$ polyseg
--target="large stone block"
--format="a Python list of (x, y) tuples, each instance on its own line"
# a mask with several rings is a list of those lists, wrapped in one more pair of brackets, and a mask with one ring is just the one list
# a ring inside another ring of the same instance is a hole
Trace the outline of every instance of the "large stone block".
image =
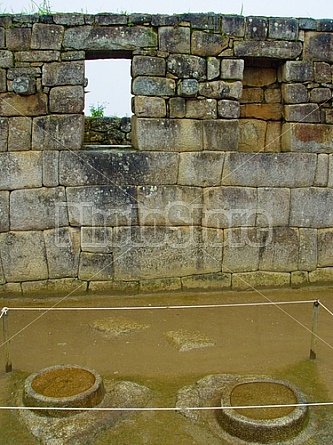
[(315, 270), (317, 266), (317, 256), (318, 252), (317, 241), (317, 229), (299, 228), (299, 262), (298, 266), (299, 270), (304, 271), (304, 270), (308, 271)]
[(222, 59), (221, 62), (221, 78), (225, 80), (241, 80), (243, 79), (244, 67), (244, 60), (230, 59)]
[(200, 98), (202, 99), (190, 99), (186, 101), (185, 116), (186, 118), (195, 119), (216, 119), (217, 115), (217, 101), (213, 99)]
[(0, 118), (0, 152), (4, 152), (8, 150), (8, 138), (9, 130), (8, 119), (6, 118)]
[(60, 50), (62, 45), (63, 38), (64, 32), (64, 27), (60, 25), (46, 24), (39, 23), (35, 23), (32, 28), (31, 47), (33, 49)]
[(55, 87), (50, 90), (49, 101), (49, 108), (51, 113), (63, 113), (67, 114), (72, 113), (77, 114), (83, 112), (84, 106), (84, 90), (82, 86), (63, 86), (59, 87)]
[(262, 120), (254, 119), (241, 119), (239, 122), (239, 135), (238, 150), (241, 152), (256, 152), (265, 150), (265, 139), (267, 126), (267, 122)]
[(4, 69), (0, 69), (0, 92), (6, 92), (7, 90), (7, 79), (6, 70)]
[(204, 274), (194, 275), (182, 278), (181, 281), (183, 290), (199, 290), (204, 291), (225, 289), (231, 287), (231, 273), (213, 273), (211, 274)]
[(265, 102), (269, 104), (277, 103), (281, 103), (282, 99), (281, 89), (278, 87), (272, 86), (274, 87), (269, 88), (265, 90)]
[(269, 30), (268, 35), (270, 39), (295, 40), (297, 40), (298, 36), (298, 20), (291, 18), (269, 18)]
[(76, 278), (78, 275), (78, 270), (80, 251), (80, 230), (68, 227), (63, 227), (52, 230), (48, 230), (44, 231), (44, 239), (46, 248), (46, 252), (49, 274), (49, 278), (59, 278), (72, 277)]
[(141, 117), (155, 117), (160, 118), (166, 116), (166, 103), (164, 98), (158, 97), (136, 96), (134, 98), (134, 112), (136, 116)]
[(314, 78), (315, 82), (324, 83), (331, 83), (332, 79), (331, 65), (325, 62), (315, 62), (314, 65)]
[(286, 272), (298, 270), (299, 238), (297, 229), (286, 227), (274, 227), (262, 230), (262, 241), (259, 253), (260, 258), (259, 263), (259, 270)]
[(73, 49), (89, 51), (100, 50), (115, 50), (122, 51), (139, 49), (144, 48), (157, 48), (157, 33), (152, 30), (154, 29), (143, 26), (135, 26), (131, 27), (125, 26), (79, 26), (70, 28), (65, 31), (63, 46), (66, 49)]
[(81, 227), (81, 249), (83, 252), (100, 253), (112, 253), (112, 228), (108, 227), (100, 227), (92, 226), (90, 227)]
[(15, 58), (17, 62), (30, 62), (34, 63), (43, 62), (52, 62), (59, 61), (60, 59), (60, 51), (52, 50), (47, 51), (45, 50), (34, 50), (32, 51), (19, 51), (15, 52)]
[(282, 112), (283, 108), (281, 104), (274, 103), (272, 104), (251, 104), (241, 105), (240, 109), (240, 113), (241, 117), (246, 118), (252, 118), (264, 120), (271, 120), (278, 121), (282, 119)]
[(277, 74), (276, 69), (272, 68), (264, 68), (258, 67), (246, 66), (244, 70), (243, 81), (243, 86), (255, 87), (259, 87), (268, 86), (274, 84), (277, 80)]
[[(316, 168), (316, 155), (312, 154), (272, 153), (261, 153), (254, 155), (250, 153), (231, 153), (226, 156), (223, 170), (222, 183), (224, 185), (251, 187), (308, 187), (313, 184)], [(297, 169), (294, 168), (297, 164)]]
[(284, 108), (284, 117), (287, 122), (291, 122), (321, 123), (321, 115), (320, 110), (318, 105), (311, 103), (312, 104), (307, 104), (285, 105)]
[(317, 164), (316, 173), (313, 185), (317, 187), (326, 187), (328, 183), (329, 167), (329, 155), (325, 154), (319, 154), (317, 157)]
[(304, 84), (290, 83), (292, 84), (283, 84), (282, 87), (282, 97), (284, 102), (287, 103), (292, 103), (297, 104), (309, 102), (308, 91)]
[(26, 151), (31, 149), (32, 119), (25, 117), (14, 117), (9, 119), (8, 151)]
[(333, 267), (326, 267), (324, 268), (319, 268), (309, 273), (309, 279), (310, 283), (315, 284), (333, 283)]
[(305, 36), (304, 49), (304, 56), (305, 60), (314, 61), (333, 63), (333, 33), (315, 32), (307, 32)]
[(43, 86), (49, 86), (78, 85), (84, 85), (85, 80), (84, 73), (84, 61), (67, 61), (65, 62), (44, 63), (42, 71), (42, 82)]
[(160, 119), (138, 118), (134, 117), (132, 120), (132, 142), (134, 147), (140, 150), (178, 151), (187, 151), (202, 150), (202, 126), (201, 121), (190, 119), (183, 120), (175, 119)]
[(173, 27), (163, 27), (159, 28), (159, 49), (162, 51), (166, 51), (170, 53), (181, 53), (190, 54), (190, 45), (191, 35), (190, 28), (186, 27)]
[(286, 188), (272, 188), (266, 187), (264, 188), (258, 188), (258, 203), (256, 224), (261, 227), (265, 227), (288, 226), (290, 205), (290, 189)]
[(230, 120), (217, 119), (219, 120), (206, 120), (202, 122), (203, 128), (203, 146), (204, 150), (219, 151), (236, 151), (238, 147), (238, 136), (239, 132), (238, 129), (239, 121), (234, 119)]
[(198, 274), (218, 272), (221, 270), (222, 250), (222, 231), (210, 229), (201, 230), (197, 227), (119, 227), (114, 230), (114, 263), (116, 280), (129, 280), (176, 277)]
[(142, 56), (134, 56), (132, 60), (132, 77), (143, 76), (165, 76), (166, 70), (166, 66), (165, 59), (160, 57)]
[(221, 64), (219, 59), (215, 57), (207, 57), (207, 80), (213, 80), (219, 77), (220, 77), (220, 64)]
[(332, 92), (330, 88), (314, 88), (310, 93), (310, 102), (320, 103), (325, 102), (329, 102), (332, 98)]
[(239, 290), (255, 290), (258, 288), (268, 288), (285, 287), (290, 285), (290, 273), (257, 271), (256, 272), (238, 273), (232, 274), (232, 288)]
[(112, 254), (98, 253), (94, 253), (82, 252), (80, 256), (79, 271), (79, 280), (95, 281), (112, 280), (113, 278), (113, 258)]
[(287, 151), (320, 153), (321, 152), (328, 153), (333, 152), (333, 126), (324, 124), (298, 123), (284, 123), (282, 131), (282, 150)]
[(0, 235), (0, 249), (4, 273), (7, 282), (17, 282), (48, 279), (48, 272), (45, 248), (43, 234), (40, 232), (7, 232)]
[(140, 280), (139, 292), (142, 293), (163, 292), (182, 291), (182, 283), (180, 278), (161, 278), (163, 279)]
[(136, 191), (134, 187), (128, 186), (87, 186), (85, 187), (67, 187), (67, 203), (69, 222), (71, 226), (82, 226), (103, 227), (123, 225), (133, 225), (138, 224)]
[(0, 191), (0, 232), (5, 232), (9, 230), (9, 192), (7, 191)]
[(43, 115), (47, 114), (48, 110), (47, 105), (47, 95), (42, 93), (34, 94), (35, 95), (22, 96), (11, 92), (0, 94), (0, 116), (36, 116)]
[(213, 34), (205, 32), (199, 31), (193, 31), (191, 38), (191, 52), (192, 54), (204, 57), (209, 56), (216, 56), (220, 54), (222, 50), (228, 47), (229, 39), (221, 34)]
[(35, 150), (77, 150), (81, 148), (84, 136), (84, 116), (79, 114), (71, 114), (69, 115), (53, 115), (38, 117), (33, 120), (32, 148)]
[(302, 44), (299, 42), (275, 41), (240, 41), (234, 43), (234, 52), (236, 57), (267, 57), (286, 60), (295, 59), (301, 54), (302, 50)]
[(68, 186), (107, 185), (143, 185), (176, 184), (177, 180), (178, 164), (178, 154), (174, 153), (145, 152), (127, 151), (95, 151), (83, 151), (78, 158), (75, 153), (67, 152), (62, 152), (60, 156), (59, 172), (60, 184)]
[(180, 156), (178, 184), (190, 186), (206, 187), (209, 186), (218, 186), (220, 185), (222, 170), (224, 159), (224, 153), (204, 151), (206, 152), (189, 152), (181, 153)]
[(25, 188), (42, 187), (42, 161), (41, 154), (37, 152), (8, 152), (6, 153), (0, 153), (0, 169), (2, 173), (0, 176), (0, 190), (12, 190)]
[(138, 188), (138, 193), (137, 197), (138, 205), (138, 217), (141, 226), (185, 226), (201, 225), (202, 211), (202, 189), (198, 187), (172, 186), (143, 186)]
[(173, 54), (168, 57), (167, 62), (167, 71), (181, 79), (188, 78), (193, 78), (202, 81), (206, 79), (206, 62), (205, 58), (200, 57), (192, 55)]
[(197, 80), (195, 79), (185, 79), (183, 80), (178, 82), (177, 92), (179, 96), (190, 97), (195, 97), (197, 94), (199, 90), (199, 84)]
[(216, 99), (233, 99), (240, 100), (242, 93), (242, 82), (238, 81), (232, 82), (227, 82), (220, 80), (215, 81), (200, 83), (199, 90), (199, 94), (206, 97)]
[(224, 15), (223, 17), (222, 15), (222, 33), (233, 36), (238, 37), (244, 37), (245, 31), (245, 18), (242, 16), (235, 16), (231, 15), (231, 16)]
[(31, 35), (31, 28), (10, 28), (6, 30), (6, 45), (7, 49), (13, 51), (18, 51), (16, 50), (22, 51), (30, 49)]
[(240, 106), (238, 101), (232, 100), (222, 100), (218, 101), (218, 116), (222, 118), (231, 119), (238, 119), (240, 116)]
[(326, 188), (298, 188), (291, 191), (291, 200), (290, 225), (296, 227), (321, 228), (328, 228), (333, 226), (333, 190)]
[(158, 77), (139, 76), (134, 79), (132, 89), (134, 95), (153, 96), (175, 96), (176, 85), (173, 79)]
[(222, 271), (227, 273), (257, 271), (258, 270), (259, 264), (259, 249), (261, 245), (260, 229), (254, 228), (250, 228), (240, 227), (242, 228), (228, 229), (224, 230), (224, 247), (223, 254)]
[(271, 121), (267, 122), (267, 128), (265, 142), (265, 146), (264, 151), (267, 152), (281, 152), (281, 146), (282, 126), (282, 122), (278, 122)]
[(213, 187), (205, 190), (204, 197), (204, 205), (203, 226), (209, 227), (220, 228), (247, 227), (255, 225), (257, 208), (257, 190), (254, 188), (246, 187)]
[(2, 50), (0, 50), (0, 68), (9, 68), (13, 67), (14, 63), (14, 60), (12, 51)]
[(77, 279), (73, 278), (64, 278), (60, 279), (52, 279), (48, 280), (36, 281), (25, 282), (21, 283), (22, 291), (24, 296), (41, 298), (43, 296), (52, 294), (58, 298), (76, 295), (82, 295), (82, 293), (87, 291), (87, 282), (81, 281)]
[(43, 186), (48, 187), (57, 187), (59, 184), (59, 151), (44, 151), (42, 155), (43, 175)]
[(65, 188), (61, 187), (56, 188), (43, 188), (24, 190), (15, 190), (11, 193), (10, 200), (10, 224), (11, 230), (40, 230), (65, 226), (68, 226), (68, 216), (67, 214)]
[(264, 40), (267, 38), (268, 26), (268, 19), (261, 17), (247, 17), (246, 20), (246, 31), (245, 38), (247, 39), (260, 40)]
[(185, 116), (186, 106), (186, 102), (184, 98), (180, 97), (174, 97), (169, 99), (169, 117), (172, 118), (184, 118)]
[(113, 281), (107, 280), (109, 281), (93, 281), (89, 282), (89, 292), (94, 293), (108, 295), (123, 293), (132, 295), (139, 293), (139, 281)]

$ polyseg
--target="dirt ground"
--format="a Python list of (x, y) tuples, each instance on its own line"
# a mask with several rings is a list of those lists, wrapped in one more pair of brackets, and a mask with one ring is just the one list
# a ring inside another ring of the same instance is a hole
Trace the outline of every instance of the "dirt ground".
[[(9, 306), (7, 318), (10, 340), (10, 356), (13, 366), (13, 373), (4, 373), (6, 346), (0, 345), (0, 406), (12, 406), (17, 403), (15, 398), (27, 375), (45, 367), (62, 364), (74, 364), (91, 367), (108, 379), (133, 381), (151, 389), (155, 406), (175, 406), (178, 389), (191, 384), (209, 374), (265, 375), (287, 379), (301, 388), (311, 402), (333, 401), (333, 317), (321, 307), (319, 319), (317, 360), (309, 361), (313, 307), (311, 300), (318, 299), (333, 312), (333, 288), (293, 289), (259, 292), (234, 292), (121, 296), (85, 295), (64, 299), (57, 298), (0, 300), (0, 307)], [(214, 445), (225, 443), (206, 425), (193, 423), (176, 412), (139, 412), (96, 435), (93, 444), (144, 445)], [(0, 410), (0, 444), (5, 445), (21, 444), (32, 445), (39, 443), (21, 422), (16, 411)], [(177, 348), (167, 339), (170, 332), (199, 333), (208, 340), (206, 347)], [(117, 335), (95, 328), (97, 323), (109, 318), (125, 317), (131, 326), (144, 326), (144, 329), (129, 329)], [(270, 302), (307, 301), (301, 304), (200, 308), (154, 309), (155, 306), (217, 304), (265, 303)], [(313, 408), (326, 429), (324, 433), (308, 441), (308, 445), (332, 443), (333, 435), (324, 424), (332, 414), (328, 408)], [(90, 311), (23, 311), (18, 308), (47, 308), (51, 307), (96, 308)], [(138, 307), (150, 308), (146, 310), (103, 310), (103, 308)]]

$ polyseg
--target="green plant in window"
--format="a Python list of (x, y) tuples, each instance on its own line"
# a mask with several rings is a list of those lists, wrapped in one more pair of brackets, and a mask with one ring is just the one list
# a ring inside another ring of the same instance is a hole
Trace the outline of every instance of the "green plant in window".
[(92, 104), (89, 108), (90, 110), (91, 117), (95, 118), (98, 117), (104, 117), (104, 113), (106, 106), (106, 104), (105, 103), (99, 104), (101, 103), (97, 103), (97, 105)]

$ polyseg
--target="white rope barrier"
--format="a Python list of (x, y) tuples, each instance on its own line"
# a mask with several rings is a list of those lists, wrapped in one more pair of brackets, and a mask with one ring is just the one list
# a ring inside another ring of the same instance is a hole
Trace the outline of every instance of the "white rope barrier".
[(328, 309), (323, 303), (319, 302), (321, 307), (323, 307), (323, 309), (327, 311), (329, 314), (333, 316), (333, 312)]

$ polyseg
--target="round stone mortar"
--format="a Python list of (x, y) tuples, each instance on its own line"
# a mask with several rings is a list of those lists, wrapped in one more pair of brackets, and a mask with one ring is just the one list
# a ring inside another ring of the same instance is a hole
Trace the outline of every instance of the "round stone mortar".
[[(232, 408), (219, 410), (217, 413), (218, 420), (223, 429), (230, 435), (248, 442), (253, 442), (266, 444), (291, 439), (297, 436), (306, 426), (308, 419), (308, 408), (305, 406), (297, 406), (295, 407), (267, 408), (248, 408), (242, 409)], [(276, 405), (307, 404), (306, 396), (296, 387), (288, 382), (274, 379), (254, 378), (248, 378), (231, 383), (223, 392), (221, 399), (221, 407)]]
[(54, 417), (65, 417), (81, 412), (76, 410), (53, 410), (52, 408), (89, 408), (98, 405), (103, 399), (105, 394), (105, 390), (102, 378), (96, 371), (88, 368), (75, 365), (56, 365), (58, 366), (49, 367), (32, 374), (25, 380), (23, 395), (23, 401), (26, 407), (50, 407), (50, 409), (34, 410), (39, 415)]

